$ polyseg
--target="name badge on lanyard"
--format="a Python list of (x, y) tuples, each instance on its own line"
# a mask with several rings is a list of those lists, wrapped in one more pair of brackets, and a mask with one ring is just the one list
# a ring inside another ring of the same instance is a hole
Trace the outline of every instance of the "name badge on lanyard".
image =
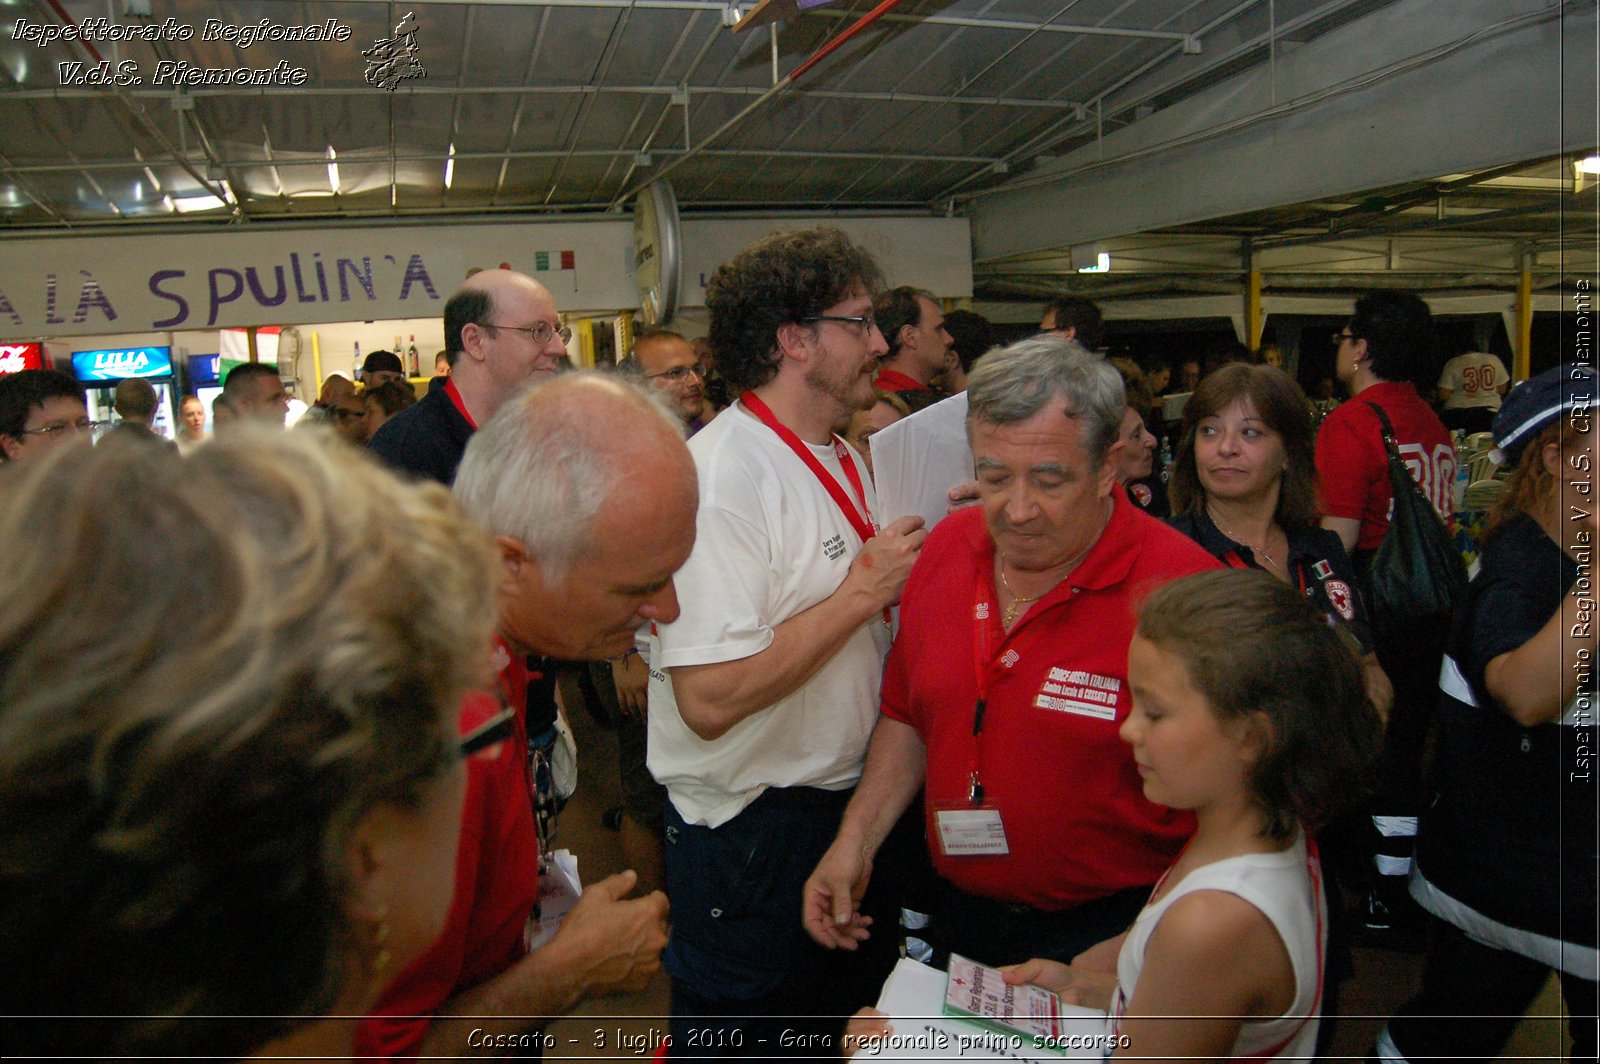
[(1009, 853), (1004, 826), (998, 808), (968, 807), (935, 810), (935, 819), (941, 850), (945, 856), (1005, 855)]

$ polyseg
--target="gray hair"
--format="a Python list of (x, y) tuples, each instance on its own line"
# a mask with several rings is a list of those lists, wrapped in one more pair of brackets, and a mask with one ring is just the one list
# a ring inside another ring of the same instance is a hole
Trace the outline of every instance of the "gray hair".
[[(664, 431), (681, 440), (684, 436), (684, 423), (653, 390), (626, 376), (582, 370), (535, 384), (505, 404), (469, 442), (454, 482), (454, 493), (468, 513), (492, 533), (517, 539), (538, 562), (547, 585), (555, 588), (593, 545), (589, 533), (602, 506), (634, 468), (628, 446), (618, 446), (621, 437), (636, 441), (648, 431)], [(610, 399), (611, 410), (619, 414), (631, 407), (633, 432), (620, 432), (617, 417), (597, 417), (594, 399)]]
[(968, 432), (976, 422), (998, 425), (1018, 423), (1032, 418), (1054, 401), (1064, 400), (1066, 417), (1081, 421), (1085, 447), (1096, 470), (1116, 440), (1126, 405), (1124, 386), (1116, 369), (1074, 340), (1046, 334), (1025, 339), (989, 353), (977, 362), (968, 382)]

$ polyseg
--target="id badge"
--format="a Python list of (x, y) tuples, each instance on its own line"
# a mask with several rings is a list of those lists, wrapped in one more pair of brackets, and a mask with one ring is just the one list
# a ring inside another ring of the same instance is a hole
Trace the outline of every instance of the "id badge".
[(935, 822), (942, 852), (946, 857), (1005, 855), (1009, 853), (1004, 827), (1000, 812), (997, 808), (964, 804), (960, 806), (935, 810)]

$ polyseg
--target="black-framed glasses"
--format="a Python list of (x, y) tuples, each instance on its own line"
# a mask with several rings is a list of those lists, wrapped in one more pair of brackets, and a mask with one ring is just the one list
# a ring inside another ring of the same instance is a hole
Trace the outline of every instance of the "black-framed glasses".
[(1348, 341), (1354, 341), (1358, 337), (1347, 329), (1332, 333), (1331, 340), (1333, 345), (1337, 347)]
[(457, 748), (458, 757), (464, 760), (494, 744), (506, 740), (511, 736), (513, 730), (514, 708), (503, 706), (501, 710), (492, 717), (460, 738)]
[(698, 379), (703, 379), (703, 374), (696, 366), (679, 366), (662, 372), (653, 374), (645, 374), (645, 379), (665, 379), (675, 383), (683, 381), (691, 377)]
[(24, 429), (20, 434), (26, 436), (37, 435), (47, 439), (52, 439), (64, 432), (84, 433), (92, 430), (94, 424), (89, 418), (80, 418), (73, 421), (52, 423), (33, 429)]
[(877, 328), (875, 318), (869, 315), (859, 316), (815, 315), (801, 319), (803, 323), (822, 322), (833, 322), (850, 324), (855, 326), (864, 334), (869, 334), (871, 330)]
[(517, 326), (483, 322), (477, 323), (482, 327), (493, 329), (505, 329), (526, 334), (538, 345), (548, 344), (553, 337), (559, 336), (563, 344), (570, 343), (572, 335), (571, 327), (563, 326), (557, 327), (542, 321), (530, 326)]

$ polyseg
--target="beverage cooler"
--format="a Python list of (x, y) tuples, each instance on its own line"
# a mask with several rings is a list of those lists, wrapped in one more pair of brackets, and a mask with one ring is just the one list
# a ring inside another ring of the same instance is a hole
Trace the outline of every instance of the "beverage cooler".
[(129, 378), (146, 378), (154, 387), (159, 401), (152, 429), (164, 438), (175, 439), (179, 398), (170, 347), (150, 347), (78, 351), (71, 354), (72, 373), (85, 388), (89, 417), (95, 424), (95, 434), (97, 439), (116, 424), (118, 420), (113, 408), (114, 391), (118, 383)]

